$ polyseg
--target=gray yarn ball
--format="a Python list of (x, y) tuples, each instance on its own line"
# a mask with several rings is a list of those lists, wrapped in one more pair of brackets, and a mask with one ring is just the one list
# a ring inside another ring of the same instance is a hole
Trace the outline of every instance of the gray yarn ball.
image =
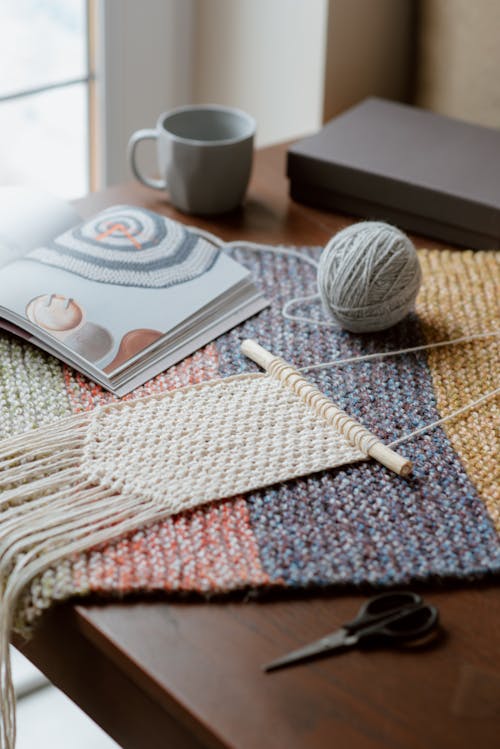
[(422, 275), (416, 249), (408, 237), (397, 228), (382, 222), (361, 222), (342, 230), (331, 239), (321, 254), (318, 270), (318, 290), (325, 309), (345, 329), (358, 333), (382, 330), (392, 326), (404, 318), (413, 307), (421, 283)]

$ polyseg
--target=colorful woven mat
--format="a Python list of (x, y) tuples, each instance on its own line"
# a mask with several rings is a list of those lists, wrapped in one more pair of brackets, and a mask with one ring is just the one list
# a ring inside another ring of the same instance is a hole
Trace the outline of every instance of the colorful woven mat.
[[(208, 594), (273, 586), (296, 588), (345, 584), (383, 586), (422, 580), (475, 577), (500, 572), (500, 501), (498, 485), (498, 401), (491, 399), (465, 414), (406, 443), (400, 450), (416, 463), (413, 477), (404, 480), (373, 461), (332, 470), (186, 512), (64, 561), (35, 580), (22, 601), (20, 622), (30, 622), (54, 601), (87, 594), (122, 595), (133, 592), (194, 592)], [(352, 355), (391, 350), (498, 329), (499, 252), (420, 251), (424, 280), (416, 313), (389, 331), (364, 337), (283, 319), (283, 302), (315, 291), (315, 269), (295, 258), (240, 249), (234, 255), (251, 269), (273, 305), (128, 396), (138, 397), (256, 368), (238, 351), (241, 340), (250, 336), (298, 367)], [(417, 353), (325, 369), (307, 374), (334, 401), (388, 442), (430, 423), (498, 386), (499, 360), (497, 339), (490, 338)], [(6, 437), (106, 403), (114, 397), (55, 360), (5, 334), (0, 339), (1, 437)], [(317, 258), (320, 249), (304, 249)]]

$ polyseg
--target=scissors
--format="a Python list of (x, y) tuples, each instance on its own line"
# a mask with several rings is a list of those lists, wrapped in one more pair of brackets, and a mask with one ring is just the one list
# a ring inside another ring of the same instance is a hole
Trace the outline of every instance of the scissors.
[(424, 602), (418, 594), (411, 592), (388, 592), (369, 599), (360, 609), (356, 618), (345, 624), (338, 630), (312, 643), (270, 662), (262, 667), (266, 672), (290, 666), (304, 661), (355, 647), (360, 644), (396, 644), (420, 639), (437, 627), (439, 617), (437, 608)]

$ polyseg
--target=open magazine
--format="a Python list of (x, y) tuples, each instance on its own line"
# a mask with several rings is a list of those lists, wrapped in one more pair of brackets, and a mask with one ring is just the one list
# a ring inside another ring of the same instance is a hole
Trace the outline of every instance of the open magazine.
[(117, 395), (122, 396), (268, 305), (267, 301), (253, 282), (249, 271), (207, 240), (177, 222), (145, 209), (124, 205), (112, 206), (84, 222), (70, 205), (53, 197), (20, 188), (0, 188), (0, 326), (19, 335), (72, 366)]

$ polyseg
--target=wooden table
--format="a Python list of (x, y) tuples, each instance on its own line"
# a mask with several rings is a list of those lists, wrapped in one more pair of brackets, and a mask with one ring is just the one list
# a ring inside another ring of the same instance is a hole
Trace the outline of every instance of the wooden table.
[[(487, 749), (499, 746), (500, 722), (500, 594), (497, 586), (475, 583), (454, 588), (424, 586), (426, 598), (439, 607), (446, 634), (434, 648), (413, 652), (378, 651), (353, 653), (265, 676), (259, 664), (337, 627), (356, 613), (363, 595), (337, 591), (269, 600), (222, 600), (207, 602), (128, 601), (96, 605), (62, 605), (47, 614), (33, 640), (23, 650), (33, 662), (126, 749), (192, 749), (200, 747), (250, 749), (452, 749)], [(113, 203), (131, 202), (208, 229), (227, 239), (245, 238), (257, 242), (324, 245), (334, 231), (349, 223), (350, 219), (297, 205), (288, 200), (285, 173), (285, 145), (259, 151), (246, 206), (232, 215), (213, 221), (188, 219), (175, 211), (156, 193), (131, 182), (88, 197), (78, 206), (86, 216)], [(438, 242), (417, 240), (417, 244), (438, 246)]]

